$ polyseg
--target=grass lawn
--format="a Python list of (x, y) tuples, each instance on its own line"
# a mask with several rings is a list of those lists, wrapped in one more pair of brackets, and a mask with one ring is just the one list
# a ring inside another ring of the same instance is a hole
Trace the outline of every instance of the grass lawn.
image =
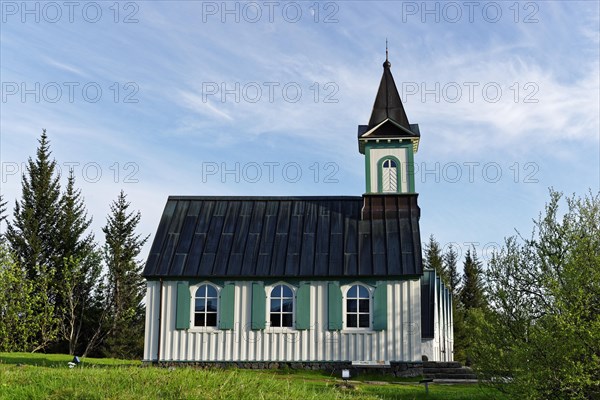
[(405, 380), (398, 384), (373, 384), (362, 382), (355, 383), (353, 390), (338, 388), (340, 380), (319, 372), (280, 370), (260, 370), (256, 371), (235, 369), (219, 370), (203, 370), (183, 367), (172, 369), (152, 367), (142, 367), (139, 361), (86, 358), (77, 368), (69, 369), (67, 363), (73, 358), (67, 355), (16, 353), (0, 353), (0, 399), (237, 399), (430, 399), (434, 400), (449, 399), (503, 399), (497, 393), (474, 385), (430, 385), (430, 394), (426, 398), (424, 387), (411, 380)]

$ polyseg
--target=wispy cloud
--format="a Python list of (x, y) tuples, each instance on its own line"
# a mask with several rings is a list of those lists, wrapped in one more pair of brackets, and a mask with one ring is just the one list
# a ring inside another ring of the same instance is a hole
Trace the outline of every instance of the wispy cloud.
[[(101, 224), (109, 203), (121, 187), (132, 193), (130, 200), (144, 212), (144, 231), (153, 231), (167, 195), (176, 193), (249, 194), (321, 194), (361, 193), (363, 189), (363, 156), (357, 152), (356, 125), (367, 123), (382, 71), (386, 36), (389, 40), (393, 75), (399, 88), (418, 90), (413, 94), (404, 93), (410, 121), (421, 125), (422, 139), (418, 160), (523, 159), (549, 160), (540, 174), (546, 177), (538, 186), (510, 186), (460, 182), (451, 187), (421, 184), (426, 210), (423, 228), (440, 231), (440, 238), (465, 235), (449, 217), (439, 215), (433, 224), (431, 215), (449, 214), (447, 198), (477, 191), (482, 201), (471, 206), (474, 215), (490, 218), (490, 226), (515, 226), (521, 221), (497, 204), (499, 217), (489, 216), (490, 199), (511, 195), (520, 201), (522, 215), (545, 194), (545, 185), (579, 190), (598, 180), (589, 174), (570, 175), (565, 163), (580, 170), (599, 161), (591, 150), (599, 139), (598, 2), (538, 2), (537, 23), (515, 22), (509, 3), (501, 3), (504, 13), (499, 23), (486, 22), (479, 13), (473, 22), (466, 21), (467, 9), (458, 23), (422, 19), (420, 13), (405, 19), (401, 2), (338, 2), (334, 23), (324, 23), (322, 18), (332, 11), (321, 8), (318, 21), (308, 8), (326, 3), (299, 2), (306, 18), (294, 23), (285, 20), (279, 7), (272, 23), (266, 15), (257, 23), (229, 18), (224, 24), (221, 15), (204, 18), (201, 2), (141, 2), (136, 24), (115, 23), (108, 7), (101, 23), (23, 23), (17, 17), (2, 26), (2, 79), (31, 87), (37, 81), (42, 92), (45, 82), (77, 81), (76, 101), (51, 102), (43, 96), (15, 94), (2, 104), (1, 161), (20, 162), (33, 154), (40, 128), (48, 128), (56, 158), (62, 161), (92, 161), (102, 165), (103, 179), (96, 184), (80, 180), (95, 223)], [(209, 182), (198, 180), (205, 161), (228, 164), (248, 162), (301, 162), (309, 179), (298, 184), (262, 182), (252, 185), (226, 179)], [(339, 167), (339, 183), (329, 186), (314, 182), (309, 166), (334, 161)], [(125, 185), (114, 177), (117, 161), (122, 176), (124, 161), (138, 164), (140, 183)], [(104, 92), (99, 102), (84, 101), (81, 89), (88, 82), (97, 82)], [(10, 200), (19, 197), (19, 180), (11, 176), (1, 189)], [(483, 239), (496, 237), (492, 228), (485, 229), (477, 222), (468, 228)], [(125, 83), (136, 83), (135, 102), (125, 102)], [(202, 97), (205, 83), (217, 84), (218, 94)], [(498, 86), (502, 92), (497, 102), (486, 99)], [(301, 88), (302, 97), (292, 102), (292, 86)], [(461, 99), (454, 101), (453, 83), (462, 89)], [(261, 97), (254, 102), (253, 84), (262, 89)], [(288, 98), (282, 91), (284, 85), (291, 84)], [(222, 97), (222, 87), (236, 92)], [(268, 84), (276, 83), (271, 100)], [(475, 85), (471, 102), (468, 85)]]
[(233, 119), (230, 115), (211, 104), (210, 100), (203, 100), (201, 96), (189, 92), (183, 91), (179, 91), (178, 93), (185, 106), (196, 112), (206, 115), (219, 117), (229, 121), (233, 121)]
[(89, 75), (80, 69), (72, 65), (69, 65), (55, 60), (50, 58), (45, 57), (44, 59), (45, 63), (51, 66), (59, 69), (79, 76), (85, 78), (89, 78)]

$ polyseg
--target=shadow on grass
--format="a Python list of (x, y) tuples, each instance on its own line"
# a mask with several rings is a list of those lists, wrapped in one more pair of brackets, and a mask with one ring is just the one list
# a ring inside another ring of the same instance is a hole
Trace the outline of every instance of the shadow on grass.
[(3, 354), (0, 358), (0, 363), (4, 364), (13, 365), (34, 365), (38, 366), (59, 367), (65, 367), (68, 361), (58, 360), (54, 360), (38, 356), (34, 356), (28, 357), (20, 355)]
[[(380, 373), (374, 372), (370, 373), (366, 372), (362, 372), (351, 377), (351, 380), (361, 382), (374, 381), (378, 381), (392, 383), (417, 383), (423, 378), (422, 376), (408, 377), (396, 377), (388, 373)], [(269, 369), (264, 371), (277, 375), (294, 375), (295, 377), (318, 378), (332, 378), (341, 379), (341, 371), (337, 371), (333, 372), (329, 371), (296, 369), (283, 368), (281, 369)]]
[[(49, 367), (59, 367), (63, 368), (68, 367), (68, 363), (73, 360), (73, 356), (61, 354), (21, 353), (0, 353), (0, 365), (25, 365)], [(131, 360), (100, 359), (92, 358), (80, 358), (81, 362), (80, 366), (87, 367), (111, 368), (139, 366), (141, 363)]]

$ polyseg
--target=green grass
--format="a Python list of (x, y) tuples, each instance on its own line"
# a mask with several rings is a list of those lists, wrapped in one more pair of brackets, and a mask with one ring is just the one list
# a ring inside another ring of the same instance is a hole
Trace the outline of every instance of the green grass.
[(389, 383), (382, 385), (359, 382), (353, 384), (355, 388), (351, 390), (339, 388), (340, 380), (323, 373), (314, 371), (273, 370), (209, 369), (198, 369), (183, 367), (172, 369), (142, 366), (140, 362), (110, 359), (96, 359), (86, 358), (79, 367), (69, 369), (67, 363), (73, 358), (68, 355), (15, 353), (0, 353), (0, 399), (237, 399), (429, 399), (433, 400), (450, 399), (502, 399), (495, 393), (475, 385), (430, 385), (430, 394), (426, 398), (424, 387), (409, 380), (399, 384)]

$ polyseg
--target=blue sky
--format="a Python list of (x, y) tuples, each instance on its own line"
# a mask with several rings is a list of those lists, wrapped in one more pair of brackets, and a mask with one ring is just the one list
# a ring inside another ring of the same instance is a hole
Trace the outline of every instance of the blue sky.
[(420, 125), (422, 139), (416, 157), (422, 240), (433, 233), (443, 246), (453, 242), (462, 254), (472, 242), (484, 254), (518, 229), (527, 235), (547, 199), (549, 186), (569, 194), (600, 190), (599, 3), (594, 1), (482, 2), (341, 1), (253, 2), (149, 1), (121, 2), (2, 2), (0, 37), (2, 94), (0, 120), (1, 191), (11, 206), (20, 195), (20, 176), (27, 158), (34, 154), (42, 127), (48, 130), (54, 157), (65, 173), (72, 166), (89, 209), (98, 242), (110, 203), (123, 188), (135, 208), (142, 211), (141, 233), (153, 234), (168, 195), (361, 195), (364, 191), (364, 162), (356, 141), (357, 125), (367, 124), (381, 75), (387, 37), (394, 78), (402, 94), (409, 121)]

